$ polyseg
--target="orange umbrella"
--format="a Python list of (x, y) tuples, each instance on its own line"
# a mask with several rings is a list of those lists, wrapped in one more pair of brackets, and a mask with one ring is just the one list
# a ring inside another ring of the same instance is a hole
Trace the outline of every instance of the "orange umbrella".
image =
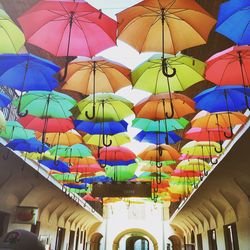
[(171, 97), (169, 93), (164, 93), (156, 95), (152, 95), (149, 97), (144, 99), (134, 106), (134, 110), (136, 117), (140, 118), (144, 118), (154, 120), (162, 120), (168, 118), (174, 118), (178, 119), (188, 114), (195, 112), (195, 104), (193, 100), (186, 96), (181, 94), (173, 93), (172, 92)]
[(93, 157), (91, 157), (77, 158), (79, 157), (65, 158), (62, 157), (59, 159), (65, 162), (70, 163), (73, 165), (77, 165), (80, 164), (78, 165), (90, 164), (88, 165), (93, 164), (98, 164), (97, 160)]
[[(97, 57), (90, 60), (86, 61), (76, 61), (69, 64), (68, 69), (67, 75), (62, 89), (75, 91), (86, 95), (98, 93), (109, 92), (107, 93), (113, 92), (113, 93), (122, 88), (131, 85), (130, 74), (130, 70), (121, 64), (115, 63), (101, 57)], [(60, 73), (64, 76), (64, 68)]]
[[(46, 143), (54, 146), (55, 145), (60, 145), (71, 146), (75, 144), (82, 144), (83, 141), (81, 135), (76, 132), (72, 132), (68, 131), (70, 132), (60, 133), (46, 133), (45, 137), (45, 141)], [(38, 132), (36, 132), (36, 137), (38, 140), (42, 140), (42, 133)]]
[[(143, 166), (141, 169), (141, 171), (148, 172), (156, 172), (156, 166), (146, 165), (147, 166)], [(161, 172), (164, 173), (170, 174), (175, 170), (170, 166), (162, 166), (161, 168)]]
[(117, 14), (118, 24), (118, 39), (124, 41), (141, 52), (144, 51), (159, 51), (165, 53), (174, 54), (185, 49), (206, 43), (209, 33), (216, 21), (211, 15), (207, 12), (194, 0), (184, 1), (186, 0), (160, 0), (156, 1), (150, 0), (145, 0)]
[(101, 165), (97, 164), (87, 164), (85, 165), (75, 165), (71, 167), (70, 168), (70, 172), (73, 173), (80, 173), (84, 175), (87, 174), (92, 174), (92, 175), (98, 172), (104, 172), (104, 169), (99, 166)]

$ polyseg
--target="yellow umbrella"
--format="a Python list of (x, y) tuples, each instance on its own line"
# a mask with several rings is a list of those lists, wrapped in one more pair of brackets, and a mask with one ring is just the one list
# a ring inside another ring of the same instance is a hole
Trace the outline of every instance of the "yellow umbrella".
[(211, 166), (206, 162), (200, 159), (190, 159), (188, 160), (184, 160), (179, 163), (176, 168), (177, 169), (184, 171), (209, 171), (211, 168)]

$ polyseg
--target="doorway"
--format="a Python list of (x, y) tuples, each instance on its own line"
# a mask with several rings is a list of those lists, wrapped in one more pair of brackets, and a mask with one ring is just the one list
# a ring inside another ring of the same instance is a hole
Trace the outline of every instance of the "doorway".
[(9, 221), (10, 219), (10, 215), (7, 213), (1, 212), (0, 210), (0, 237), (6, 233), (7, 233)]
[(74, 249), (74, 245), (75, 231), (70, 230), (69, 241), (69, 248), (67, 249), (72, 250)]
[(57, 230), (56, 241), (55, 250), (61, 250), (63, 249), (63, 245), (65, 234), (65, 229), (60, 227), (59, 226)]

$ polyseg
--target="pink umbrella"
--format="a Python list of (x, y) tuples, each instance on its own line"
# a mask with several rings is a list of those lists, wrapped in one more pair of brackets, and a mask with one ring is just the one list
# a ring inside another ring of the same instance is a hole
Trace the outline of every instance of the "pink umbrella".
[[(27, 42), (31, 43), (44, 49), (57, 56), (67, 56), (67, 63), (69, 56), (83, 56), (92, 57), (101, 51), (113, 46), (116, 44), (116, 38), (117, 22), (93, 7), (83, 0), (81, 2), (77, 1), (40, 1), (20, 17), (18, 19), (26, 36)], [(65, 69), (65, 77), (67, 73)]]

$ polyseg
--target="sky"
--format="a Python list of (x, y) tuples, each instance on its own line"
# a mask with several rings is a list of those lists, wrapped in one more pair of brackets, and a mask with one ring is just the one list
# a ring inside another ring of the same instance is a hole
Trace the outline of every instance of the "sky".
[[(108, 49), (98, 54), (98, 55), (102, 56), (111, 60), (122, 64), (126, 66), (132, 70), (137, 66), (142, 63), (154, 54), (152, 53), (143, 53), (139, 54), (135, 49), (123, 42), (118, 40), (117, 46)], [(108, 7), (107, 4), (107, 0), (87, 0), (87, 2), (97, 8), (102, 10), (102, 12), (106, 14), (115, 20), (117, 19), (115, 14), (141, 1), (142, 0), (108, 0)], [(134, 90), (130, 87), (118, 90), (117, 94), (122, 96), (128, 99), (134, 103), (134, 104), (138, 102), (144, 98), (150, 95), (149, 93), (142, 91), (138, 90)], [(142, 143), (135, 140), (132, 140), (130, 143), (122, 145), (131, 149), (136, 154), (140, 152), (150, 144), (146, 143)], [(140, 130), (133, 128), (129, 128), (128, 132), (131, 138), (137, 134)], [(131, 122), (134, 116), (127, 118), (127, 122)]]

